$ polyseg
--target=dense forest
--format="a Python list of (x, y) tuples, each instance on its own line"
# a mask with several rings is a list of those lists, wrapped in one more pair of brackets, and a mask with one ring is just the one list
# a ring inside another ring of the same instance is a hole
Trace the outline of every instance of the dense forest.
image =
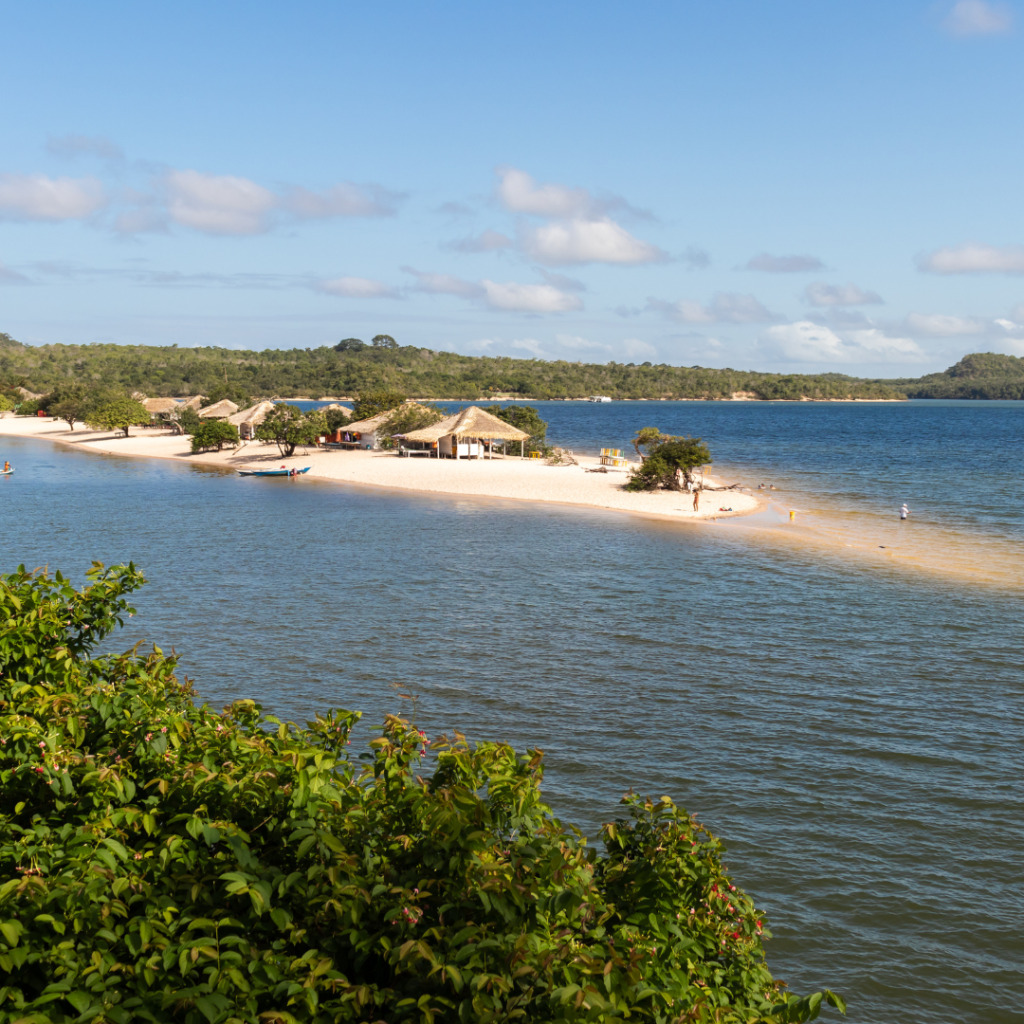
[(889, 385), (836, 374), (790, 375), (657, 364), (605, 364), (498, 357), (474, 357), (410, 346), (400, 346), (387, 336), (371, 346), (350, 338), (331, 348), (249, 351), (214, 348), (127, 346), (110, 344), (26, 346), (0, 333), (0, 389), (21, 386), (38, 393), (49, 392), (56, 384), (71, 380), (117, 386), (153, 397), (207, 394), (219, 388), (259, 397), (344, 397), (383, 385), (417, 398), (484, 399), (500, 395), (538, 399), (579, 398), (599, 394), (618, 399), (725, 399), (740, 391), (759, 399), (790, 399), (903, 398), (901, 391)]
[(992, 353), (974, 353), (966, 356), (948, 370), (914, 379), (879, 381), (904, 391), (909, 398), (934, 399), (994, 399), (1024, 400), (1024, 358)]

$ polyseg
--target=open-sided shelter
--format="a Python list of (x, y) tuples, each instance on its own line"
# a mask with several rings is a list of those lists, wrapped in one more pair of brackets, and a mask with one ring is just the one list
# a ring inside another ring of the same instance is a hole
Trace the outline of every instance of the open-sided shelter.
[(485, 445), (486, 441), (520, 442), (520, 453), (523, 454), (523, 444), (530, 434), (515, 427), (476, 406), (471, 406), (430, 426), (404, 434), (404, 441), (436, 443), (439, 456), (454, 457), (479, 458), (486, 453), (489, 458), (492, 454), (492, 445)]
[(225, 419), (238, 412), (238, 406), (233, 402), (227, 399), (221, 401), (202, 409), (198, 413), (199, 417), (211, 419)]
[(256, 427), (261, 424), (274, 407), (274, 403), (269, 401), (261, 401), (243, 410), (237, 412), (227, 417), (227, 422), (234, 425), (238, 428), (240, 437), (244, 440), (249, 440), (254, 437)]
[(142, 402), (143, 406), (152, 417), (171, 414), (180, 408), (181, 403), (177, 400), (173, 398), (148, 398)]

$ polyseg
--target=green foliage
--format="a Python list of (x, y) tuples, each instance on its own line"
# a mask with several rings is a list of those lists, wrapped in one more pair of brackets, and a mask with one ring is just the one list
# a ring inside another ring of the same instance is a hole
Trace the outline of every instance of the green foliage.
[(542, 419), (535, 408), (531, 406), (509, 405), (503, 407), (499, 405), (483, 406), (487, 413), (531, 435), (521, 446), (518, 442), (508, 442), (507, 447), (510, 452), (517, 453), (521, 450), (527, 454), (536, 451), (546, 456), (551, 455), (553, 450), (546, 440), (547, 422)]
[(96, 404), (88, 386), (83, 383), (72, 381), (62, 381), (47, 396), (47, 408), (49, 413), (65, 421), (73, 432), (75, 422), (84, 420), (90, 409)]
[(351, 420), (351, 416), (343, 409), (328, 409), (323, 410), (328, 431), (332, 432), (347, 425)]
[(501, 357), (475, 357), (411, 346), (386, 347), (357, 344), (358, 339), (347, 339), (335, 346), (307, 349), (246, 351), (233, 349), (103, 345), (0, 346), (0, 379), (15, 380), (36, 391), (49, 391), (60, 379), (107, 383), (129, 392), (137, 389), (154, 396), (210, 395), (226, 384), (245, 395), (286, 397), (311, 394), (352, 395), (384, 388), (421, 398), (478, 400), (502, 393), (531, 398), (578, 398), (601, 393), (618, 399), (665, 398), (721, 399), (741, 390), (775, 398), (896, 398), (900, 393), (886, 383), (861, 381), (835, 374), (808, 376), (665, 365), (600, 364)]
[(378, 435), (403, 434), (424, 428), (438, 422), (448, 414), (434, 406), (417, 403), (407, 403), (398, 407), (393, 413), (377, 431)]
[(393, 388), (376, 388), (360, 392), (355, 399), (353, 406), (353, 419), (357, 421), (367, 419), (389, 410), (400, 406), (406, 401), (405, 393)]
[(396, 349), (399, 347), (394, 338), (386, 334), (381, 334), (373, 337), (372, 342), (372, 347), (380, 349)]
[(192, 433), (191, 442), (191, 450), (193, 454), (213, 448), (220, 452), (225, 445), (236, 446), (240, 441), (238, 429), (235, 425), (218, 420), (201, 421), (201, 426)]
[(638, 430), (632, 442), (642, 462), (645, 457), (645, 452), (668, 440), (668, 436), (663, 434), (657, 427), (646, 427)]
[(16, 404), (14, 399), (9, 395), (4, 393), (0, 393), (0, 412), (5, 411), (10, 411), (14, 409)]
[(123, 431), (125, 436), (129, 436), (129, 428), (133, 425), (148, 423), (150, 419), (149, 413), (141, 403), (125, 396), (104, 403), (88, 410), (86, 417), (87, 424), (96, 429)]
[(36, 416), (41, 409), (45, 411), (46, 400), (45, 397), (38, 399), (25, 399), (18, 404), (17, 410), (19, 415), (28, 416)]
[(692, 472), (696, 467), (713, 463), (710, 451), (700, 438), (670, 436), (658, 434), (661, 440), (655, 440), (649, 433), (657, 428), (646, 428), (636, 436), (648, 434), (647, 454), (640, 466), (633, 469), (625, 486), (628, 491), (654, 490), (658, 489), (681, 490), (680, 475), (689, 483), (692, 478)]
[(318, 436), (326, 433), (327, 429), (326, 419), (322, 411), (316, 410), (304, 414), (298, 407), (285, 403), (277, 403), (261, 424), (257, 426), (255, 433), (256, 438), (263, 441), (276, 443), (283, 457), (291, 457), (298, 445), (312, 445), (316, 443)]
[(204, 403), (204, 407), (224, 400), (228, 400), (234, 403), (241, 409), (246, 409), (254, 403), (251, 394), (237, 384), (223, 384), (210, 390)]
[(196, 410), (190, 407), (186, 407), (177, 412), (177, 422), (184, 434), (190, 435), (194, 436), (203, 426), (207, 422), (201, 418)]
[(438, 1024), (519, 1020), (525, 1024), (625, 1021), (743, 1024), (811, 1021), (824, 1002), (843, 1007), (831, 992), (798, 999), (773, 981), (763, 959), (764, 918), (724, 872), (721, 843), (668, 800), (625, 799), (621, 820), (604, 827), (602, 855), (541, 803), (542, 753), (426, 736), (406, 721), (390, 716), (368, 753), (352, 759), (347, 740), (359, 714), (331, 711), (302, 728), (276, 720), (245, 699), (219, 713), (195, 703), (192, 684), (175, 679), (176, 658), (137, 650), (95, 657), (94, 648), (133, 611), (126, 598), (145, 581), (132, 564), (105, 569), (97, 563), (78, 592), (63, 578), (16, 571), (0, 580), (0, 1024), (152, 1021), (161, 1024), (337, 1024), (378, 1021)]
[(898, 385), (912, 398), (955, 399), (987, 399), (1024, 400), (1024, 358), (994, 353), (977, 353), (966, 356), (944, 372), (928, 375), (916, 380), (899, 381)]

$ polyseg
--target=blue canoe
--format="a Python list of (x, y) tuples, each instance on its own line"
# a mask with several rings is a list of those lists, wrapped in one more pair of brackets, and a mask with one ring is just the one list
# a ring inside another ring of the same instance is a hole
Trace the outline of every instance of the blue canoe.
[(247, 476), (272, 477), (296, 475), (300, 475), (308, 472), (311, 467), (308, 466), (300, 469), (251, 470), (239, 470), (239, 475)]

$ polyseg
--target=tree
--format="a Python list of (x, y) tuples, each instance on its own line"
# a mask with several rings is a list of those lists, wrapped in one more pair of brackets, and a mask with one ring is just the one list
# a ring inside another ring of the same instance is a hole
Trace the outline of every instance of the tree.
[(177, 423), (183, 434), (193, 435), (204, 425), (205, 421), (200, 417), (195, 409), (189, 406), (177, 411)]
[(351, 420), (351, 415), (342, 408), (326, 408), (324, 412), (328, 431), (333, 432), (339, 428), (347, 425)]
[(405, 402), (406, 395), (395, 389), (382, 386), (371, 390), (361, 391), (356, 397), (353, 407), (353, 416), (355, 420), (367, 419), (386, 411), (397, 408)]
[(632, 441), (642, 464), (645, 458), (644, 450), (654, 447), (668, 439), (668, 435), (664, 435), (657, 427), (646, 427), (639, 430)]
[(241, 409), (247, 408), (253, 404), (253, 399), (247, 390), (237, 385), (225, 383), (210, 389), (204, 405), (212, 405), (224, 400), (229, 400), (235, 404)]
[(377, 430), (377, 435), (403, 434), (429, 426), (440, 421), (446, 414), (435, 406), (416, 403), (406, 403), (396, 409), (388, 419)]
[(87, 425), (96, 429), (123, 431), (125, 437), (129, 437), (129, 428), (133, 425), (149, 422), (149, 413), (141, 403), (127, 397), (123, 397), (108, 402), (88, 411), (86, 417)]
[(215, 420), (206, 420), (193, 433), (191, 439), (191, 450), (193, 454), (212, 448), (220, 452), (225, 444), (233, 446), (237, 445), (240, 439), (237, 427), (225, 421)]
[(420, 1022), (517, 1021), (526, 1024), (611, 1024), (619, 1021), (786, 1024), (813, 1020), (824, 1003), (844, 1008), (832, 992), (798, 998), (773, 979), (764, 960), (765, 920), (723, 867), (721, 842), (671, 801), (627, 797), (596, 848), (556, 818), (542, 800), (543, 753), (427, 736), (406, 720), (389, 715), (367, 754), (350, 755), (348, 742), (360, 713), (327, 710), (304, 728), (268, 716), (251, 700), (238, 700), (220, 713), (196, 700), (191, 681), (176, 678), (177, 660), (157, 648), (96, 656), (96, 648), (134, 612), (128, 599), (145, 581), (136, 566), (94, 567), (79, 591), (62, 576), (18, 571), (0, 577), (0, 873), (0, 971), (0, 1022), (149, 1021), (164, 1024)]
[[(530, 434), (521, 449), (526, 453), (537, 451), (544, 455), (551, 454), (552, 449), (546, 440), (547, 422), (541, 419), (535, 408), (531, 406), (511, 405), (503, 407), (498, 404), (484, 407), (484, 411), (490, 413), (500, 420)], [(508, 442), (514, 446), (516, 442)]]
[(342, 339), (338, 344), (334, 346), (334, 350), (338, 352), (358, 351), (367, 347), (365, 343), (359, 339), (353, 338)]
[(71, 381), (59, 384), (52, 390), (48, 397), (48, 410), (50, 414), (58, 417), (68, 423), (69, 427), (73, 432), (75, 422), (83, 421), (94, 400), (85, 384)]
[(381, 334), (373, 337), (372, 344), (373, 348), (393, 349), (397, 349), (398, 345), (394, 338), (386, 334)]
[(640, 466), (632, 471), (624, 489), (631, 491), (654, 490), (659, 489), (682, 490), (679, 478), (681, 474), (687, 483), (692, 482), (692, 470), (696, 467), (713, 463), (710, 451), (700, 438), (682, 437), (664, 437), (661, 443), (648, 448), (648, 454)]
[(285, 403), (277, 403), (261, 424), (256, 427), (256, 439), (277, 444), (283, 457), (291, 457), (297, 446), (315, 444), (318, 436), (327, 433), (327, 423), (322, 411), (315, 410), (305, 414), (296, 406)]

